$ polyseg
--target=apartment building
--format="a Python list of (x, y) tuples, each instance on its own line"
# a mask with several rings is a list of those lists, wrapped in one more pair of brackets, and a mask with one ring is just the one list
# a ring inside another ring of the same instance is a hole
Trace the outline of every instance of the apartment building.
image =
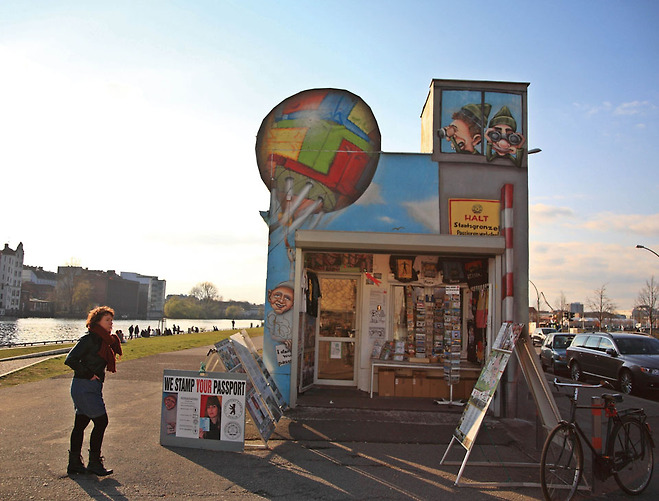
[(14, 316), (19, 313), (22, 278), (22, 274), (24, 254), (22, 242), (18, 244), (15, 250), (12, 250), (6, 242), (0, 253), (0, 316)]

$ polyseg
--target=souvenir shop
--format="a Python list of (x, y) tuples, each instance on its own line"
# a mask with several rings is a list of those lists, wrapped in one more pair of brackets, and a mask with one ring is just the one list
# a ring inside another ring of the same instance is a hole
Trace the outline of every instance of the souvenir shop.
[[(300, 231), (297, 240), (304, 268), (301, 272), (301, 310), (299, 314), (298, 358), (293, 361), (293, 373), (297, 373), (298, 393), (314, 386), (351, 386), (375, 396), (410, 398), (432, 398), (448, 402), (462, 400), (468, 397), (480, 372), (492, 341), (496, 290), (493, 286), (502, 249), (497, 246), (498, 239), (488, 239), (486, 249), (467, 239), (462, 252), (410, 253), (410, 247), (391, 237), (389, 244), (407, 253), (376, 253), (316, 250), (323, 243), (305, 240), (314, 232)], [(332, 247), (341, 247), (340, 236), (333, 235)]]

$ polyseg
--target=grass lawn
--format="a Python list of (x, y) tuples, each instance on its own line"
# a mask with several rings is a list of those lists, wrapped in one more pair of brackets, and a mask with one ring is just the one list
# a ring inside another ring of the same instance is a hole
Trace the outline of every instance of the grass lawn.
[[(123, 353), (122, 360), (124, 361), (136, 359), (161, 353), (178, 351), (190, 348), (212, 345), (239, 331), (235, 330), (224, 330), (167, 336), (159, 336), (133, 339), (122, 345)], [(72, 372), (70, 368), (64, 365), (65, 354), (63, 354), (13, 373), (0, 379), (0, 387), (11, 386), (23, 383), (36, 381)], [(74, 345), (64, 344), (10, 348), (0, 350), (0, 359), (33, 353), (37, 353), (65, 347), (70, 347)], [(263, 327), (245, 329), (251, 337), (263, 336)]]

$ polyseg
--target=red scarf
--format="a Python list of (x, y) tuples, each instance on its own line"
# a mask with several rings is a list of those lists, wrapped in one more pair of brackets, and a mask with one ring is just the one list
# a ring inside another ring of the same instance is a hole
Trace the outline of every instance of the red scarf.
[(112, 373), (116, 373), (116, 362), (115, 357), (122, 354), (121, 342), (118, 336), (107, 331), (97, 324), (91, 325), (90, 332), (91, 332), (99, 336), (102, 340), (101, 347), (98, 353), (107, 363), (107, 370)]

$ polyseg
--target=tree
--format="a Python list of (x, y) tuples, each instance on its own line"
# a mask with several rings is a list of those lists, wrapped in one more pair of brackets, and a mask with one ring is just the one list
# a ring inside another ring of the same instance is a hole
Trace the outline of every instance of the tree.
[(225, 315), (227, 319), (228, 318), (234, 319), (239, 317), (243, 314), (244, 310), (241, 306), (237, 305), (231, 305), (227, 307)]
[(194, 298), (189, 298), (173, 297), (168, 299), (164, 306), (164, 313), (167, 318), (191, 318), (195, 319), (203, 318), (203, 313), (202, 308), (198, 301)]
[(651, 337), (653, 334), (653, 328), (655, 321), (657, 318), (657, 313), (656, 308), (659, 301), (659, 283), (656, 283), (653, 275), (650, 280), (646, 281), (645, 287), (641, 289), (636, 300), (635, 306), (646, 314), (648, 321)]
[(205, 281), (197, 284), (191, 289), (190, 294), (191, 295), (200, 301), (207, 303), (214, 301), (222, 300), (222, 298), (219, 294), (217, 287), (211, 282)]
[(559, 316), (556, 321), (559, 325), (563, 325), (567, 322), (567, 328), (569, 331), (569, 320), (566, 320), (566, 316), (565, 314), (569, 309), (568, 303), (564, 292), (562, 290), (560, 293), (560, 297), (556, 299), (555, 304), (559, 305), (558, 306)]
[(615, 312), (616, 306), (606, 293), (606, 284), (604, 284), (599, 288), (594, 290), (594, 296), (588, 299), (588, 306), (596, 315), (599, 320), (600, 329), (603, 329), (604, 323), (604, 318), (614, 314)]
[(72, 303), (74, 308), (74, 312), (79, 314), (88, 311), (91, 307), (92, 285), (86, 280), (78, 280), (74, 288), (72, 298)]

